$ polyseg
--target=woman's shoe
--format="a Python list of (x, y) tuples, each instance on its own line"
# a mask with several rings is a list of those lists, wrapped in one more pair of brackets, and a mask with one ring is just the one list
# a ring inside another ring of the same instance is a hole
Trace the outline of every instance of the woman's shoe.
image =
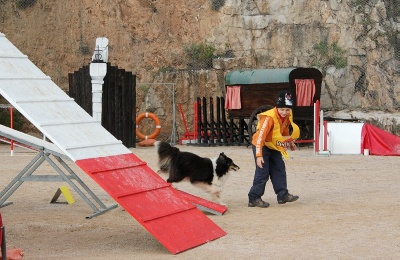
[(255, 201), (251, 202), (248, 203), (248, 207), (257, 207), (266, 208), (270, 206), (271, 205), (267, 202), (265, 202), (261, 199), (256, 199)]
[(278, 204), (285, 204), (287, 202), (293, 202), (297, 200), (298, 198), (299, 200), (299, 196), (288, 194), (284, 199), (278, 200)]

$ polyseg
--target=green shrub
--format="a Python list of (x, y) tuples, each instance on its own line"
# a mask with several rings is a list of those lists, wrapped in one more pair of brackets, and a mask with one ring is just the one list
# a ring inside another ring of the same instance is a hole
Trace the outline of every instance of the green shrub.
[(347, 57), (345, 56), (346, 52), (335, 43), (329, 44), (325, 41), (321, 41), (321, 42), (313, 46), (313, 50), (315, 51), (314, 58), (315, 63), (314, 65), (322, 68), (331, 65), (335, 66), (337, 68), (343, 68), (347, 66)]
[(203, 43), (197, 44), (193, 43), (184, 46), (184, 52), (185, 52), (188, 59), (188, 64), (187, 64), (189, 68), (199, 69), (204, 68), (211, 68), (212, 66), (212, 59), (213, 59), (216, 48), (210, 44)]

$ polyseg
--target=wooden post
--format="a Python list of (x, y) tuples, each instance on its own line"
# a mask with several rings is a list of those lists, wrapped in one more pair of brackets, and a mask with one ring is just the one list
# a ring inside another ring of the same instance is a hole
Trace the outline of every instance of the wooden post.
[(208, 126), (207, 113), (207, 102), (205, 97), (203, 97), (203, 102), (202, 106), (203, 110), (203, 142), (204, 143), (208, 144), (208, 129), (207, 124)]
[(222, 139), (221, 132), (221, 122), (220, 105), (220, 97), (217, 97), (217, 105), (216, 103), (217, 111), (217, 117), (216, 121), (217, 120), (216, 124), (217, 138), (216, 143), (221, 143), (221, 137)]
[(234, 125), (233, 119), (234, 118), (230, 117), (229, 126), (229, 142), (227, 143), (232, 144), (233, 144), (234, 140), (233, 141), (234, 137), (233, 127)]
[(210, 97), (210, 124), (209, 122), (210, 128), (210, 143), (214, 143), (215, 134), (214, 131), (214, 108), (213, 99), (214, 98)]
[(197, 140), (198, 134), (197, 130), (198, 128), (198, 112), (197, 114), (198, 109), (197, 102), (195, 102), (193, 107), (194, 109), (194, 118), (193, 127), (194, 139)]
[(222, 124), (222, 130), (223, 134), (222, 135), (223, 143), (226, 144), (227, 142), (227, 133), (228, 135), (227, 127), (226, 116), (224, 104), (225, 104), (225, 99), (223, 96), (221, 99), (221, 106)]

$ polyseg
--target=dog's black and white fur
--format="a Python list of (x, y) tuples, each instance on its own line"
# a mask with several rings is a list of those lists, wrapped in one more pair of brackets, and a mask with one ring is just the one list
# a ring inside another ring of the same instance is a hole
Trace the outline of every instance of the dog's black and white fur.
[(158, 154), (160, 171), (168, 174), (167, 182), (171, 183), (180, 181), (187, 179), (194, 185), (202, 189), (211, 195), (212, 200), (220, 204), (225, 205), (221, 200), (222, 187), (226, 181), (228, 174), (231, 170), (236, 171), (241, 168), (235, 164), (231, 158), (227, 157), (224, 153), (220, 153), (216, 159), (204, 158), (190, 152), (184, 152), (166, 142), (158, 141), (155, 144)]

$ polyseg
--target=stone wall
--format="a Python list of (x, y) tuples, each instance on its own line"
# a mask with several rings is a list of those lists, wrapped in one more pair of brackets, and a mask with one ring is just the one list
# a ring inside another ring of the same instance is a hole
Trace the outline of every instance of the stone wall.
[[(18, 9), (13, 1), (0, 1), (0, 19), (1, 31), (42, 70), (64, 89), (68, 89), (68, 73), (90, 63), (96, 37), (107, 37), (109, 41), (109, 62), (136, 74), (138, 82), (175, 82), (177, 103), (182, 103), (189, 112), (196, 96), (224, 96), (224, 76), (229, 70), (264, 68), (311, 67), (317, 63), (324, 76), (321, 100), (321, 108), (334, 112), (346, 109), (353, 111), (384, 111), (397, 117), (400, 105), (400, 67), (399, 63), (400, 19), (394, 8), (400, 4), (397, 0), (386, 1), (380, 0), (365, 1), (341, 0), (310, 0), (304, 1), (282, 0), (226, 0), (216, 11), (212, 4), (216, 1), (208, 0), (178, 1), (164, 0), (104, 0), (54, 1), (38, 0), (35, 5), (25, 9)], [(215, 59), (211, 68), (206, 70), (187, 70), (187, 60), (183, 48), (187, 43), (207, 42), (215, 46), (220, 57)], [(320, 54), (312, 47), (321, 42), (339, 45), (347, 65), (340, 69), (329, 59), (323, 60)], [(378, 120), (379, 126), (399, 134), (398, 120), (387, 126), (389, 120)], [(138, 110), (145, 111), (147, 105), (138, 97)], [(187, 113), (188, 121), (192, 120), (191, 113)], [(230, 53), (230, 58), (220, 55)]]

